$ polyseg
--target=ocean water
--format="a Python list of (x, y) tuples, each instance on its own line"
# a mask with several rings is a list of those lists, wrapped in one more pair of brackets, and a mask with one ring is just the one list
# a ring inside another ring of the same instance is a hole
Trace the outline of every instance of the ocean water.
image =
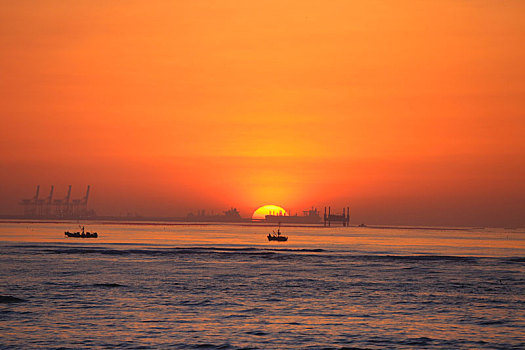
[(283, 233), (289, 236), (289, 242), (268, 242), (265, 237), (272, 227), (231, 225), (157, 225), (86, 223), (86, 230), (99, 231), (99, 239), (64, 238), (63, 232), (77, 228), (78, 223), (24, 223), (0, 222), (0, 348), (96, 348), (249, 349), (525, 349), (525, 231), (521, 229), (473, 229), (451, 230), (436, 228), (342, 228), (282, 227)]

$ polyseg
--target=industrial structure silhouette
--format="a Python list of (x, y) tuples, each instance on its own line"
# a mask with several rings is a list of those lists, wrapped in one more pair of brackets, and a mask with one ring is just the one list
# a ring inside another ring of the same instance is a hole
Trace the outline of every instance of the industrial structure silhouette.
[(90, 187), (88, 184), (85, 196), (79, 199), (71, 199), (72, 186), (70, 184), (68, 190), (66, 197), (62, 199), (53, 199), (54, 190), (54, 186), (51, 186), (49, 195), (45, 198), (39, 198), (40, 190), (40, 185), (37, 185), (34, 197), (27, 199), (22, 199), (19, 204), (23, 206), (24, 212), (24, 217), (31, 218), (58, 218), (65, 219), (88, 218), (95, 216), (95, 212), (88, 209), (88, 202), (90, 191)]

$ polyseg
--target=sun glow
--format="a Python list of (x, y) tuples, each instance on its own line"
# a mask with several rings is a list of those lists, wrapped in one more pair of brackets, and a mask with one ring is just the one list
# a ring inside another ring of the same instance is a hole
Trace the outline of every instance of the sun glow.
[(281, 207), (274, 205), (264, 205), (259, 208), (253, 213), (252, 218), (252, 219), (257, 220), (264, 220), (266, 217), (266, 215), (284, 215), (282, 216), (288, 215), (286, 211)]

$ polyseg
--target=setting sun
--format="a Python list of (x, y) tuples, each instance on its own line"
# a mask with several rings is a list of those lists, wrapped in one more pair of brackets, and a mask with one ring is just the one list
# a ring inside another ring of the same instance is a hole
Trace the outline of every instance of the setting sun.
[(264, 205), (259, 208), (253, 213), (252, 218), (252, 219), (257, 220), (264, 220), (266, 217), (266, 215), (280, 215), (284, 216), (288, 213), (281, 207), (274, 205)]

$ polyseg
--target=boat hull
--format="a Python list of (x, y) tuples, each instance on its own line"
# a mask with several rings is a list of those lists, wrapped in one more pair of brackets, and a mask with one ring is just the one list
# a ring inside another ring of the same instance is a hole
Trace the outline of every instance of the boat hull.
[(269, 242), (270, 241), (287, 241), (288, 239), (288, 237), (284, 236), (273, 236), (269, 235), (267, 237)]
[(96, 232), (92, 233), (88, 232), (87, 233), (81, 232), (83, 233), (77, 232), (71, 232), (67, 231), (64, 233), (66, 237), (75, 238), (98, 238), (98, 233)]

